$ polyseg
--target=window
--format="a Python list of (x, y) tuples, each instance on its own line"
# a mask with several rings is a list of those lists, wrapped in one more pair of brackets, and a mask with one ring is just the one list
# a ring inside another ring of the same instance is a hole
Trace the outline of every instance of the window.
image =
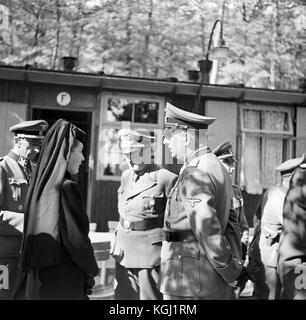
[(107, 100), (107, 121), (126, 121), (143, 123), (158, 124), (158, 119), (159, 103), (155, 101), (151, 101), (147, 99), (139, 99), (124, 97), (120, 97), (116, 96), (114, 97), (109, 97)]
[(162, 131), (164, 107), (164, 100), (157, 97), (153, 97), (107, 94), (102, 98), (102, 108), (100, 116), (99, 129), (99, 137), (97, 161), (97, 180), (119, 180), (123, 171), (128, 168), (120, 152), (118, 138), (118, 133), (121, 128), (129, 128), (133, 130), (144, 130), (150, 135), (155, 137), (155, 142), (152, 147), (152, 163), (162, 164)]
[(275, 167), (284, 161), (291, 157), (292, 151), (291, 151), (293, 132), (293, 127), (291, 113), (291, 109), (283, 107), (270, 107), (247, 104), (240, 106), (241, 147), (240, 180), (240, 184), (249, 194), (261, 194), (264, 188), (267, 188), (279, 182), (280, 178), (279, 173), (275, 171)]

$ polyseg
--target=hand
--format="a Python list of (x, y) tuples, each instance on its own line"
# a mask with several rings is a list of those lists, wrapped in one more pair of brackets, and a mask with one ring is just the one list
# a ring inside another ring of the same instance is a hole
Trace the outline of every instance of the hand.
[(92, 293), (92, 288), (94, 287), (95, 283), (94, 277), (93, 277), (89, 275), (87, 275), (85, 279), (84, 289), (85, 291), (85, 295), (91, 295)]
[(239, 287), (243, 287), (248, 280), (252, 280), (250, 281), (255, 282), (255, 278), (253, 274), (250, 270), (249, 268), (244, 266), (240, 275), (237, 280), (236, 286)]

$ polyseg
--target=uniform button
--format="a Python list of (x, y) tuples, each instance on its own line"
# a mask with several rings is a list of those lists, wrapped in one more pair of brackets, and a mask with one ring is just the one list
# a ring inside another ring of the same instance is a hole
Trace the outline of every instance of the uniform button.
[(168, 221), (165, 222), (166, 227), (170, 229), (170, 222)]
[(126, 212), (129, 212), (131, 210), (128, 208), (126, 208)]
[(181, 257), (182, 258), (180, 254), (178, 256), (179, 261), (180, 259), (181, 261)]

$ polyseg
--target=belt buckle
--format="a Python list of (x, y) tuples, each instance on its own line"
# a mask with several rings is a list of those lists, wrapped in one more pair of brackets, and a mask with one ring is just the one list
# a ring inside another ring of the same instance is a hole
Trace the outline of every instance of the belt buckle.
[(123, 224), (124, 228), (128, 230), (131, 230), (131, 221), (124, 219)]
[(170, 236), (169, 231), (164, 230), (166, 229), (161, 229), (161, 237), (162, 241), (170, 242), (168, 241), (170, 241)]

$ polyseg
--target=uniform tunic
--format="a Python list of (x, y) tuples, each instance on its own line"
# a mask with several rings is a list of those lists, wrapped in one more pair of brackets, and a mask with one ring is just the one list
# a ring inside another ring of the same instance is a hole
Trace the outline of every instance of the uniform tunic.
[(305, 186), (299, 187), (290, 188), (286, 196), (284, 204), (283, 216), (284, 220), (283, 225), (283, 231), (280, 238), (278, 270), (282, 287), (281, 292), (281, 298), (284, 299), (305, 300), (306, 298), (305, 274), (306, 268), (306, 191)]
[(0, 265), (4, 265), (8, 266), (9, 274), (9, 290), (5, 289), (0, 290), (0, 299), (9, 299), (13, 289), (18, 269), (19, 254), (22, 238), (24, 211), (24, 207), (26, 196), (28, 189), (28, 184), (25, 173), (18, 163), (18, 155), (11, 150), (8, 155), (0, 159)]
[(233, 191), (232, 206), (236, 214), (238, 222), (239, 230), (241, 238), (242, 248), (242, 260), (246, 259), (247, 248), (249, 236), (249, 228), (247, 220), (245, 215), (243, 203), (243, 199), (241, 191), (239, 187), (235, 185), (233, 185)]
[(257, 267), (257, 271), (253, 274), (256, 279), (254, 286), (254, 294), (257, 299), (278, 299), (280, 296), (280, 282), (276, 267), (279, 254), (279, 240), (283, 224), (283, 209), (284, 201), (287, 189), (282, 185), (269, 188), (264, 194), (261, 206), (261, 221), (254, 233), (254, 238), (249, 249), (249, 261), (254, 267), (254, 271)]
[(161, 291), (166, 299), (231, 299), (232, 293), (231, 284), (238, 278), (242, 270), (242, 263), (239, 257), (235, 257), (230, 244), (238, 241), (230, 238), (238, 235), (234, 233), (227, 234), (232, 195), (232, 184), (228, 172), (213, 153), (209, 152), (194, 160), (182, 171), (177, 183), (169, 195), (165, 216), (165, 229), (172, 232), (192, 232), (197, 240), (193, 241), (164, 241), (162, 249), (161, 276)]
[[(146, 167), (146, 172), (135, 182), (135, 173), (131, 170), (126, 170), (123, 174), (121, 180), (121, 184), (118, 190), (118, 208), (120, 217), (120, 221), (115, 231), (115, 239), (111, 252), (117, 262), (116, 273), (117, 286), (116, 293), (116, 299), (156, 299), (161, 298), (160, 294), (156, 286), (159, 276), (160, 256), (162, 240), (161, 229), (163, 225), (164, 213), (168, 194), (176, 179), (176, 175), (167, 170), (159, 168), (155, 166)], [(141, 222), (142, 220), (153, 225), (146, 230), (132, 230), (128, 227), (130, 222)]]

